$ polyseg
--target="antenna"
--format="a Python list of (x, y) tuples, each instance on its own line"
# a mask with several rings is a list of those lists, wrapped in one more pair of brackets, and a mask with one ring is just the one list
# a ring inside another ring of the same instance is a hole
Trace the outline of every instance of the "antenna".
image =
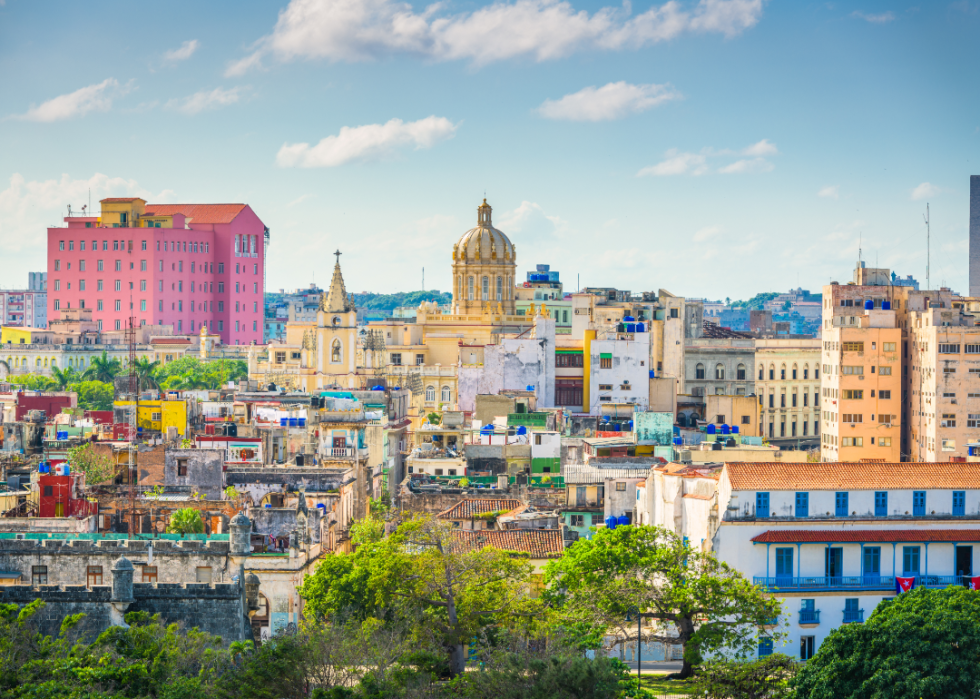
[(926, 272), (927, 284), (927, 290), (931, 290), (930, 275), (930, 238), (931, 234), (930, 227), (930, 211), (929, 204), (927, 201), (927, 210), (924, 219), (927, 229), (927, 268)]

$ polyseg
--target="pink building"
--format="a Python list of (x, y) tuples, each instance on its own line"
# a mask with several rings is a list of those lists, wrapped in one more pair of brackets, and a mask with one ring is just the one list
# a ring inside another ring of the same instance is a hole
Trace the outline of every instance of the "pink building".
[(101, 217), (66, 217), (67, 228), (48, 228), (48, 317), (57, 318), (61, 309), (92, 308), (93, 318), (103, 330), (123, 329), (132, 315), (137, 325), (172, 325), (175, 333), (196, 333), (206, 324), (211, 333), (220, 335), (224, 344), (263, 343), (264, 289), (264, 236), (267, 229), (247, 204), (148, 204), (140, 198), (114, 198), (101, 200)]

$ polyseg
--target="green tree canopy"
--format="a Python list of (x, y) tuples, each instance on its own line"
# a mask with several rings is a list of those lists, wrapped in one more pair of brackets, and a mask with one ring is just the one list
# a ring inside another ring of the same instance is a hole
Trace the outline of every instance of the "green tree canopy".
[(962, 587), (950, 587), (943, 590), (915, 589), (898, 595), (894, 600), (881, 602), (865, 622), (843, 625), (832, 631), (797, 676), (795, 683), (797, 699), (951, 699), (955, 697), (976, 697), (980, 691), (980, 594)]
[(68, 462), (71, 468), (78, 472), (84, 473), (86, 486), (92, 486), (112, 481), (115, 477), (117, 471), (115, 462), (110, 456), (99, 452), (93, 444), (88, 441), (76, 447), (68, 448)]
[(216, 390), (229, 381), (237, 381), (248, 376), (247, 362), (240, 360), (218, 359), (204, 362), (194, 357), (184, 357), (153, 369), (152, 376), (162, 389), (182, 389), (186, 390), (201, 389)]
[(762, 292), (754, 296), (747, 301), (738, 300), (730, 303), (732, 308), (744, 308), (748, 310), (763, 310), (765, 304), (778, 296), (780, 292)]
[(167, 532), (183, 535), (193, 533), (204, 533), (205, 528), (201, 515), (198, 510), (191, 508), (182, 508), (172, 513), (167, 527)]
[(113, 409), (114, 389), (112, 385), (101, 381), (92, 380), (90, 381), (82, 381), (70, 387), (77, 392), (78, 400), (78, 407), (84, 410), (96, 410), (105, 411)]
[(112, 383), (115, 377), (120, 371), (122, 367), (121, 361), (117, 358), (109, 358), (107, 353), (104, 349), (101, 356), (92, 358), (88, 367), (83, 374), (84, 378), (96, 380), (108, 383)]
[(681, 677), (689, 677), (706, 653), (722, 651), (744, 657), (756, 651), (761, 628), (780, 615), (780, 602), (749, 582), (737, 571), (710, 554), (693, 549), (674, 533), (658, 527), (636, 525), (599, 529), (592, 540), (580, 540), (567, 549), (562, 558), (549, 562), (546, 571), (549, 601), (557, 608), (559, 616), (571, 623), (585, 624), (595, 631), (614, 630), (623, 638), (636, 637), (636, 621), (626, 622), (627, 614), (635, 607), (655, 624), (651, 633), (644, 632), (643, 641), (680, 642), (686, 649)]

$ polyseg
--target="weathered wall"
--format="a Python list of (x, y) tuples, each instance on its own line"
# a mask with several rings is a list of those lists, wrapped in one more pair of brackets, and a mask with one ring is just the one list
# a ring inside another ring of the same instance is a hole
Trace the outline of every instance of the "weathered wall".
[(278, 469), (269, 468), (261, 469), (229, 469), (225, 474), (225, 484), (235, 486), (237, 490), (247, 492), (255, 503), (259, 503), (269, 493), (282, 491), (283, 484), (293, 489), (302, 488), (311, 493), (337, 489), (354, 478), (352, 468), (333, 469), (323, 468), (299, 468), (291, 467)]
[(481, 425), (490, 424), (494, 423), (494, 418), (503, 416), (504, 417), (509, 414), (515, 412), (515, 401), (512, 397), (493, 394), (478, 394), (475, 399), (475, 411), (472, 419), (479, 421)]
[[(164, 485), (169, 486), (191, 486), (211, 500), (221, 500), (223, 488), (223, 466), (225, 455), (224, 450), (214, 449), (170, 449), (166, 451), (164, 465)], [(183, 460), (186, 464), (186, 476), (179, 475), (179, 465)]]
[(672, 444), (674, 416), (673, 412), (640, 412), (634, 414), (634, 426), (637, 444), (667, 446)]
[[(253, 523), (253, 532), (267, 536), (282, 537), (289, 536), (291, 532), (298, 530), (300, 526), (297, 515), (301, 511), (291, 507), (283, 508), (261, 508), (251, 508), (250, 517)], [(314, 543), (320, 543), (320, 521), (323, 517), (323, 511), (313, 506), (309, 510), (306, 525), (309, 535)]]
[(678, 379), (671, 377), (662, 377), (658, 374), (657, 378), (653, 378), (649, 380), (649, 409), (653, 412), (668, 412), (672, 414), (676, 414), (677, 404), (677, 391)]

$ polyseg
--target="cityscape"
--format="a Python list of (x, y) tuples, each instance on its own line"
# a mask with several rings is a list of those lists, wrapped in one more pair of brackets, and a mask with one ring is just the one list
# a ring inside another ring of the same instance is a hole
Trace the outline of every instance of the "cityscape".
[[(0, 617), (5, 650), (2, 697), (474, 698), (499, 697), (776, 699), (974, 697), (980, 690), (980, 188), (974, 97), (958, 62), (980, 27), (975, 2), (912, 8), (797, 6), (753, 0), (703, 0), (616, 6), (549, 0), (417, 4), (374, 0), (284, 0), (274, 6), (175, 5), (174, 18), (118, 3), (59, 4), (71, 28), (29, 39), (45, 18), (29, 3), (0, 0), (0, 63), (12, 78), (2, 104), (0, 219)], [(938, 136), (925, 151), (921, 104), (895, 115), (899, 94), (928, 86)], [(823, 60), (843, 77), (803, 91), (781, 71), (814, 76)], [(82, 53), (89, 30), (119, 35), (120, 43)], [(930, 53), (924, 74), (905, 59)], [(774, 82), (750, 85), (748, 67)], [(831, 106), (847, 95), (852, 116)]]

